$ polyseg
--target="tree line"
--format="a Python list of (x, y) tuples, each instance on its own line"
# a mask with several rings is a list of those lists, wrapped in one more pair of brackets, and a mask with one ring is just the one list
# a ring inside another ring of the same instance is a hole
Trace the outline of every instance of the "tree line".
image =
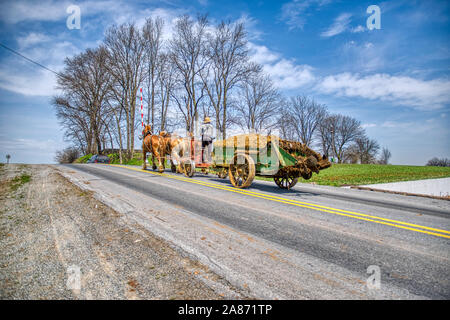
[(250, 59), (247, 35), (243, 22), (222, 22), (211, 26), (206, 16), (191, 17), (185, 14), (176, 20), (171, 38), (166, 37), (164, 20), (160, 18), (148, 18), (142, 28), (133, 23), (112, 26), (106, 31), (104, 39), (97, 47), (65, 59), (65, 67), (58, 75), (57, 81), (61, 94), (52, 97), (57, 117), (65, 130), (65, 138), (73, 143), (74, 148), (85, 154), (95, 154), (107, 149), (118, 149), (120, 161), (132, 156), (136, 144), (135, 135), (140, 126), (140, 87), (144, 92), (145, 122), (150, 124), (154, 131), (172, 131), (183, 127), (188, 133), (198, 130), (197, 125), (206, 115), (215, 120), (217, 138), (226, 138), (229, 130), (238, 128), (246, 132), (271, 133), (278, 131), (281, 138), (300, 141), (311, 147), (320, 149), (322, 153), (334, 157), (338, 163), (388, 163), (391, 153), (386, 147), (380, 151), (380, 146), (375, 140), (368, 138), (359, 121), (352, 117), (340, 114), (330, 113), (327, 107), (306, 96), (284, 97), (261, 66)]

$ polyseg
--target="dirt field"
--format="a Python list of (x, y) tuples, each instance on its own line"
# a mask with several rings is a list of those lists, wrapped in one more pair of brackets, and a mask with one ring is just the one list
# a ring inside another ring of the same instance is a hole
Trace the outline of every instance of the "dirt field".
[(39, 165), (1, 165), (0, 170), (0, 299), (211, 299), (234, 298), (238, 296), (227, 296), (219, 290), (213, 290), (200, 279), (200, 275), (228, 287), (228, 284), (201, 265), (180, 254), (164, 242), (137, 225), (127, 225), (119, 214), (95, 199), (92, 195), (77, 188), (60, 175), (51, 166)]

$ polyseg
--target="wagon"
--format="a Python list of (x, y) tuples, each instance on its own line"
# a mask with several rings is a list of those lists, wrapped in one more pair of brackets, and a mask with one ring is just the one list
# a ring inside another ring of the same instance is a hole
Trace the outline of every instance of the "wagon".
[(203, 163), (202, 158), (202, 152), (194, 152), (200, 149), (193, 141), (190, 161), (183, 161), (184, 174), (190, 177), (194, 174), (196, 168), (202, 168), (202, 172), (215, 171), (220, 178), (224, 178), (228, 176), (232, 185), (238, 188), (246, 188), (250, 186), (255, 176), (261, 176), (273, 179), (280, 188), (290, 189), (297, 183), (299, 178), (310, 179), (313, 174), (331, 166), (326, 156), (322, 156), (305, 145), (299, 142), (280, 139), (276, 136), (267, 136), (256, 134), (245, 134), (231, 137), (225, 140), (215, 141), (213, 149), (211, 163)]

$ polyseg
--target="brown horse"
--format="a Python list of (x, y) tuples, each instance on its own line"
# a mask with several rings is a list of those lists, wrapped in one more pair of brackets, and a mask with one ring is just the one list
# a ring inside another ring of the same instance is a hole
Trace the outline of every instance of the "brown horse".
[(146, 170), (146, 153), (149, 152), (151, 153), (152, 161), (152, 166), (153, 170), (156, 170), (155, 157), (157, 158), (159, 171), (161, 174), (164, 170), (165, 158), (165, 148), (166, 150), (165, 139), (160, 135), (153, 135), (150, 125), (146, 125), (142, 131), (143, 143), (142, 149), (143, 153), (143, 169)]
[(170, 155), (171, 167), (172, 172), (181, 172), (180, 169), (180, 158), (183, 154), (183, 152), (178, 148), (180, 144), (182, 144), (183, 140), (184, 139), (175, 134), (173, 135), (164, 131), (162, 131), (159, 135), (163, 137), (165, 146), (165, 155)]

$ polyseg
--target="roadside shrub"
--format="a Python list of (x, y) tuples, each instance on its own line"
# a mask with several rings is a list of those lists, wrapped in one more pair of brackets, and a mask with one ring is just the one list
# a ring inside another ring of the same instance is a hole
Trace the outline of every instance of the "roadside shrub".
[(79, 150), (73, 147), (68, 147), (63, 150), (59, 151), (57, 151), (55, 157), (55, 161), (61, 164), (66, 163), (73, 163), (79, 156)]
[(87, 163), (87, 161), (94, 155), (92, 154), (88, 154), (86, 155), (81, 157), (75, 160), (75, 163)]
[(435, 157), (433, 158), (427, 162), (426, 166), (431, 166), (446, 167), (450, 167), (450, 159), (446, 158), (438, 159), (440, 158)]
[(107, 155), (110, 159), (110, 163), (112, 164), (116, 164), (120, 163), (120, 158), (118, 153), (111, 153)]

